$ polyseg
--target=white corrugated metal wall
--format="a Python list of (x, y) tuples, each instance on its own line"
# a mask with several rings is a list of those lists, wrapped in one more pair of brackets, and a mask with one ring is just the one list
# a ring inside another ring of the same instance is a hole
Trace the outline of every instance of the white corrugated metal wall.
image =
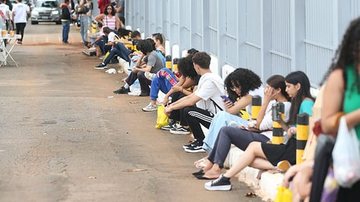
[(345, 1), (335, 0), (231, 0), (224, 1), (217, 0), (126, 0), (126, 12), (127, 24), (149, 36), (153, 33), (158, 32), (164, 33), (171, 46), (179, 45), (181, 51), (192, 48), (206, 51), (219, 58), (219, 73), (222, 66), (226, 64), (236, 67), (247, 67), (259, 74), (264, 79), (273, 74), (281, 74), (285, 75), (291, 71), (302, 70), (306, 72), (313, 84), (319, 83), (328, 67), (335, 50), (349, 22), (360, 14), (360, 3), (356, 0), (349, 0)]

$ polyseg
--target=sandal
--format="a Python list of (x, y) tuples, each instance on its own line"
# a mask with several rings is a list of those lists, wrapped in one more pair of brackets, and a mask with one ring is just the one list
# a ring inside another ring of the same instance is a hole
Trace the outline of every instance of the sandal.
[(203, 159), (200, 159), (194, 162), (194, 166), (199, 169), (203, 169), (206, 165), (206, 158), (201, 158)]
[(279, 172), (285, 173), (291, 166), (292, 165), (288, 162), (290, 161), (284, 160), (279, 162), (278, 163), (276, 167)]

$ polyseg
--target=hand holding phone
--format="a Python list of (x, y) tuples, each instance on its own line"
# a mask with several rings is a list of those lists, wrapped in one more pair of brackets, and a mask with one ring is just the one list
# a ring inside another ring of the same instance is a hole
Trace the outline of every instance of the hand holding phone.
[(225, 102), (229, 101), (229, 102), (233, 103), (230, 99), (230, 98), (224, 95), (221, 96), (221, 97), (224, 101)]

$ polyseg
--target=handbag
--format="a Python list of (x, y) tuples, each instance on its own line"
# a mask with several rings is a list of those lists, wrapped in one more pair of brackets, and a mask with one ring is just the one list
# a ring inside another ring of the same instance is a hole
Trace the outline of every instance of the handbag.
[(332, 155), (333, 157), (334, 176), (341, 187), (349, 188), (356, 182), (360, 179), (360, 155), (359, 142), (356, 135), (354, 128), (350, 129), (348, 127), (345, 118), (341, 116), (339, 127), (335, 144)]
[(163, 105), (158, 105), (157, 114), (157, 120), (155, 128), (159, 129), (160, 128), (164, 126), (168, 125), (169, 121), (169, 119), (167, 115), (165, 113), (165, 106)]

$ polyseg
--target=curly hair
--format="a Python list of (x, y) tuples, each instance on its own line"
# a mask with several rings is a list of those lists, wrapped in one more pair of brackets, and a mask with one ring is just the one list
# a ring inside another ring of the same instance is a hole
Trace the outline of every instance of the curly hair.
[(332, 60), (330, 67), (321, 83), (322, 85), (330, 74), (332, 72), (337, 69), (343, 69), (343, 78), (346, 82), (346, 68), (353, 68), (355, 65), (356, 79), (355, 84), (357, 88), (358, 92), (360, 92), (360, 80), (359, 71), (357, 67), (360, 65), (360, 18), (356, 18), (351, 22), (346, 31), (344, 35), (341, 43), (336, 51), (335, 55)]
[(234, 90), (233, 92), (233, 88), (236, 87), (241, 89), (240, 97), (242, 97), (248, 94), (250, 90), (254, 90), (260, 87), (262, 83), (260, 77), (252, 71), (248, 69), (242, 68), (237, 68), (236, 70), (229, 74), (226, 78), (224, 82), (230, 99), (234, 102), (239, 96)]
[(290, 72), (285, 78), (285, 82), (295, 85), (299, 83), (301, 87), (300, 88), (295, 96), (296, 97), (292, 97), (291, 102), (290, 113), (290, 117), (288, 123), (289, 124), (295, 124), (296, 122), (296, 118), (299, 111), (300, 106), (304, 98), (309, 98), (313, 100), (314, 100), (310, 92), (310, 82), (307, 76), (304, 72), (300, 71)]
[(188, 55), (187, 57), (181, 58), (179, 59), (178, 66), (178, 71), (185, 77), (186, 77), (190, 78), (194, 80), (196, 78), (197, 74), (195, 70), (193, 65), (192, 58), (193, 55)]

